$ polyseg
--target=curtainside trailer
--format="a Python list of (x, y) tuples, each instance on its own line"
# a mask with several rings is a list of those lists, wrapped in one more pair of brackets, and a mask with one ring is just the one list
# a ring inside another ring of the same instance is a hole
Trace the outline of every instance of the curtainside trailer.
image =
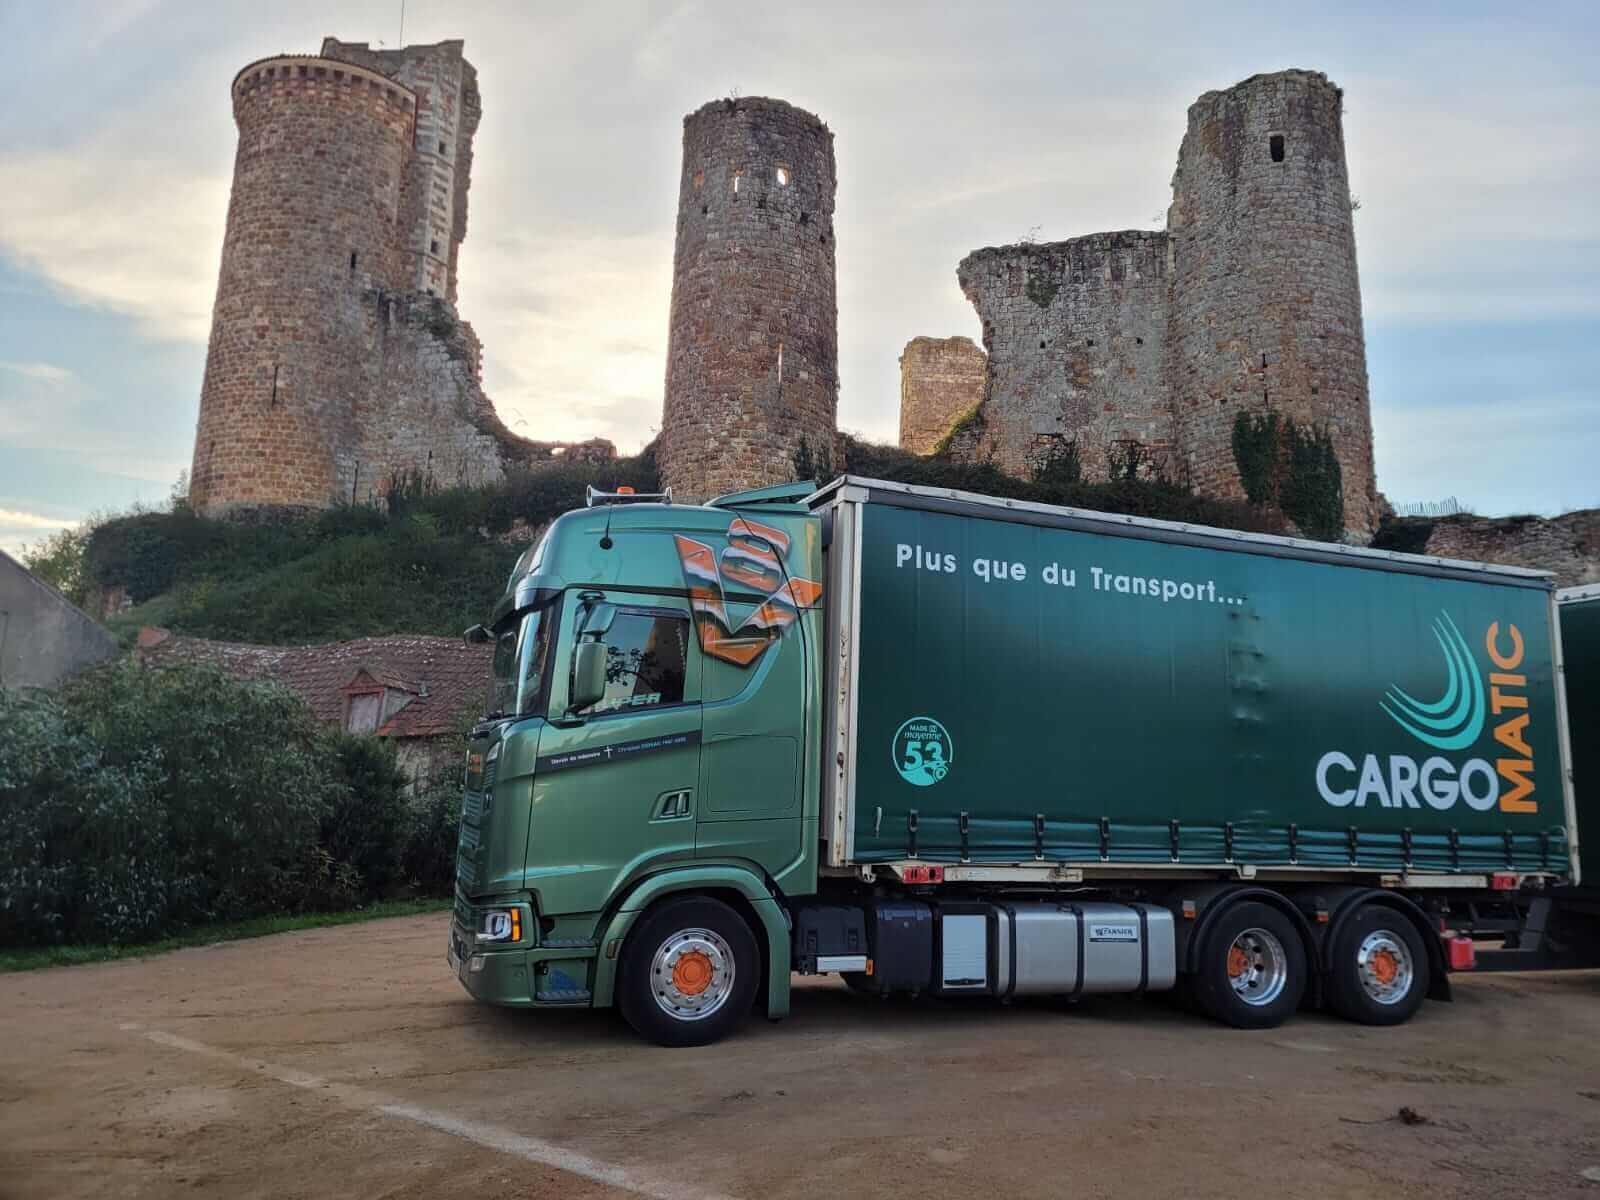
[(720, 1038), (757, 1006), (772, 1020), (787, 1015), (791, 975), (834, 972), (859, 993), (995, 998), (1187, 989), (1201, 1010), (1236, 1027), (1267, 1027), (1312, 1004), (1373, 1025), (1407, 1020), (1427, 998), (1449, 999), (1448, 971), (1473, 962), (1474, 942), (1449, 927), (1464, 905), (1573, 887), (1582, 877), (1552, 582), (1538, 572), (1138, 519), (845, 476), (824, 488), (776, 487), (686, 506), (662, 497), (591, 495), (589, 505), (558, 518), (519, 563), (489, 621), (468, 635), (495, 644), (492, 702), (469, 745), (449, 961), (467, 990), (487, 1002), (535, 1007), (617, 1007), (643, 1036), (672, 1045)]

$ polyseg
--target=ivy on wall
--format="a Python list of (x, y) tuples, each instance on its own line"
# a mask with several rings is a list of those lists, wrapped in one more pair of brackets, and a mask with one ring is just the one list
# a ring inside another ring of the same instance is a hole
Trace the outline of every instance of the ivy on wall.
[(1272, 411), (1255, 415), (1241, 412), (1236, 418), (1231, 439), (1234, 457), (1246, 496), (1253, 505), (1277, 507), (1308, 537), (1331, 541), (1339, 540), (1343, 532), (1342, 470), (1329, 431), (1324, 427), (1301, 428), (1293, 419)]

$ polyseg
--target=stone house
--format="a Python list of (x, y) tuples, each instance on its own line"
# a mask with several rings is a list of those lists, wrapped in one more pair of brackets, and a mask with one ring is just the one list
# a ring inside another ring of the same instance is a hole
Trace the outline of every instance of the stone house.
[(411, 635), (371, 637), (318, 645), (286, 647), (217, 641), (174, 634), (165, 629), (146, 627), (140, 631), (136, 652), (141, 662), (153, 666), (206, 662), (238, 678), (279, 682), (302, 696), (319, 721), (355, 733), (370, 733), (394, 741), (400, 762), (415, 786), (459, 767), (453, 736), (483, 710), (491, 665), (492, 647), (465, 644), (458, 638)]

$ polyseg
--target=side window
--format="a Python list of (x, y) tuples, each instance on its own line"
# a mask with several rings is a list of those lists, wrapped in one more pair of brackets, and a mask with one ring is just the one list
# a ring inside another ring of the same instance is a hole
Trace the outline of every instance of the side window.
[(604, 638), (606, 649), (606, 692), (590, 710), (591, 716), (616, 711), (681, 703), (684, 698), (690, 622), (685, 617), (623, 610), (619, 612)]

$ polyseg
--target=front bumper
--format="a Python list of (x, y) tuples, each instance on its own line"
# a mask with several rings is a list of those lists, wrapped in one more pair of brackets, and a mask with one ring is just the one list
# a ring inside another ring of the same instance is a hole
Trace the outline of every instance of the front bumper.
[(463, 923), (459, 917), (451, 924), (446, 960), (462, 985), (476, 1000), (495, 1005), (546, 1008), (587, 1007), (592, 1003), (591, 975), (595, 951), (565, 947), (512, 947), (492, 948), (476, 945), (474, 928)]

